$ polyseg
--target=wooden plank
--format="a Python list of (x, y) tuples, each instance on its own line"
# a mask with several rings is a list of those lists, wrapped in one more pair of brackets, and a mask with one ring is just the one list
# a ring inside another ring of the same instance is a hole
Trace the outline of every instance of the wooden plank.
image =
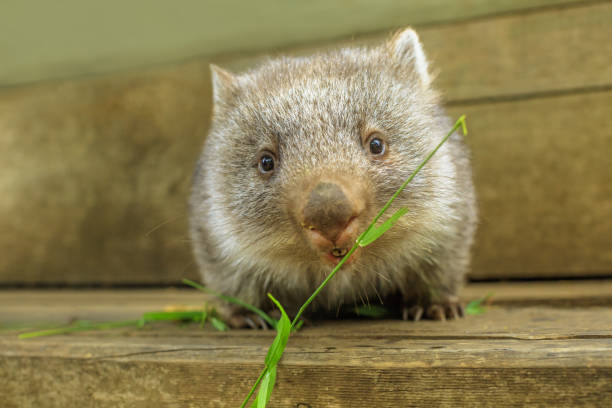
[[(200, 292), (188, 289), (170, 289), (118, 289), (114, 290), (88, 289), (38, 290), (0, 290), (0, 328), (20, 323), (32, 326), (39, 324), (65, 324), (76, 319), (102, 322), (138, 319), (143, 313), (175, 306), (200, 306), (208, 298)], [(593, 280), (578, 281), (540, 282), (469, 283), (462, 291), (462, 300), (466, 302), (491, 294), (491, 304), (516, 307), (520, 306), (573, 307), (596, 306), (612, 306), (612, 280)]]
[(37, 14), (20, 2), (4, 2), (0, 22), (3, 32), (0, 42), (0, 54), (4, 57), (0, 68), (0, 86), (4, 85), (89, 74), (97, 74), (122, 69), (147, 66), (202, 56), (206, 57), (223, 53), (260, 52), (290, 45), (325, 41), (409, 25), (437, 24), (533, 9), (579, 5), (590, 1), (570, 0), (472, 0), (460, 2), (449, 0), (399, 2), (391, 0), (372, 2), (361, 0), (331, 2), (324, 0), (313, 0), (306, 2), (283, 2), (264, 0), (256, 2), (228, 1), (200, 2), (192, 0), (183, 1), (180, 7), (160, 0), (121, 2), (114, 0), (92, 5), (73, 0), (52, 5), (44, 3), (37, 6)]
[(498, 282), (469, 283), (463, 291), (462, 297), (466, 300), (478, 299), (488, 294), (492, 295), (491, 301), (496, 305), (530, 306), (543, 305), (553, 305), (557, 307), (612, 306), (612, 280), (593, 280), (584, 281), (577, 280), (567, 281), (556, 281)]
[[(524, 368), (489, 367), (477, 369), (428, 367), (422, 368), (321, 367), (284, 365), (278, 371), (279, 383), (276, 388), (269, 407), (346, 407), (449, 406), (556, 406), (561, 407), (604, 406), (611, 396), (609, 385), (611, 376), (609, 367), (553, 368), (532, 367)], [(161, 407), (171, 406), (238, 407), (259, 372), (260, 366), (237, 363), (229, 363), (220, 368), (197, 362), (192, 364), (120, 361), (101, 361), (95, 364), (89, 364), (79, 359), (14, 358), (0, 358), (5, 402), (7, 408), (28, 406), (45, 407), (65, 406), (98, 407), (132, 406)]]
[(206, 64), (200, 62), (151, 72), (31, 86), (4, 92), (0, 96), (0, 228), (0, 281), (5, 284), (19, 283), (76, 284), (136, 283), (140, 284), (177, 282), (184, 277), (196, 278), (187, 231), (187, 196), (196, 159), (206, 134), (210, 105), (210, 87)]
[[(292, 337), (279, 368), (278, 381), (271, 406), (379, 406), (432, 405), (446, 406), (469, 405), (513, 406), (517, 405), (600, 406), (612, 396), (612, 327), (609, 308), (571, 309), (532, 308), (489, 308), (487, 313), (455, 322), (346, 321), (324, 323), (305, 328)], [(110, 406), (138, 404), (144, 406), (237, 406), (256, 377), (274, 333), (242, 330), (223, 333), (206, 330), (170, 328), (160, 330), (120, 330), (17, 341), (13, 335), (0, 333), (0, 390), (5, 406), (71, 406)]]
[[(435, 24), (416, 27), (430, 61), (432, 70), (437, 76), (434, 83), (450, 103), (518, 98), (532, 95), (551, 94), (602, 88), (609, 89), (612, 83), (612, 44), (609, 40), (612, 36), (612, 2), (598, 2), (588, 5), (529, 13), (511, 13), (490, 18), (469, 20), (440, 25)], [(281, 54), (308, 55), (323, 49), (331, 49), (346, 45), (376, 45), (388, 38), (389, 32), (385, 32), (324, 44), (320, 43), (285, 49), (275, 52)], [(225, 58), (213, 58), (219, 64), (237, 70), (242, 70), (260, 61), (260, 54), (245, 59), (231, 55)]]
[(606, 2), (584, 7), (524, 15), (510, 15), (499, 18), (454, 24), (442, 27), (423, 28), (420, 33), (429, 56), (440, 73), (436, 83), (446, 94), (449, 101), (504, 97), (564, 90), (604, 87), (612, 85), (612, 23), (612, 3)]
[(591, 275), (609, 275), (612, 271), (612, 185), (609, 181), (612, 131), (612, 119), (609, 108), (612, 104), (612, 91), (491, 104), (454, 106), (450, 111), (452, 115), (467, 114), (470, 133), (467, 139), (472, 148), (475, 178), (480, 209), (480, 222), (471, 278), (508, 277), (553, 277)]
[[(288, 366), (337, 367), (367, 367), (372, 368), (445, 367), (483, 368), (501, 366), (508, 368), (546, 367), (551, 368), (575, 368), (589, 366), (612, 368), (612, 334), (608, 330), (604, 335), (593, 329), (581, 338), (579, 334), (569, 337), (564, 335), (553, 338), (537, 334), (529, 338), (497, 335), (488, 333), (470, 336), (447, 331), (433, 335), (410, 335), (411, 330), (399, 330), (394, 334), (383, 333), (368, 334), (369, 325), (358, 322), (351, 327), (354, 331), (329, 334), (336, 330), (338, 324), (329, 324), (321, 328), (306, 328), (303, 333), (292, 335), (282, 362)], [(71, 358), (88, 360), (92, 363), (102, 360), (196, 363), (221, 366), (226, 364), (263, 365), (267, 350), (276, 335), (271, 331), (242, 335), (248, 329), (232, 331), (224, 334), (202, 330), (176, 329), (166, 331), (165, 336), (145, 336), (133, 331), (118, 330), (97, 335), (87, 334), (20, 340), (4, 335), (0, 336), (0, 357), (18, 356), (32, 358), (66, 359)], [(539, 314), (542, 321), (554, 319), (554, 314), (545, 309)], [(422, 324), (402, 322), (403, 326)], [(438, 327), (447, 323), (435, 322)]]

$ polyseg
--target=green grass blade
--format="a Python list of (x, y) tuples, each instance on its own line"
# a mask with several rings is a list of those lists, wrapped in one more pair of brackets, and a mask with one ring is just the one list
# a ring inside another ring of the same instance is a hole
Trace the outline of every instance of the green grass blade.
[(54, 335), (58, 335), (81, 331), (94, 330), (102, 330), (122, 327), (133, 326), (138, 327), (140, 320), (131, 320), (129, 321), (123, 321), (106, 323), (92, 324), (88, 322), (87, 323), (79, 322), (72, 326), (58, 328), (24, 333), (18, 335), (18, 339), (23, 339)]
[[(292, 326), (288, 316), (280, 303), (270, 294), (267, 295), (279, 309), (282, 314), (277, 326), (277, 334), (272, 344), (268, 350), (265, 360), (265, 367), (255, 383), (243, 401), (241, 408), (245, 408), (249, 400), (261, 381), (261, 385), (258, 392), (258, 396), (253, 405), (259, 407), (264, 407), (269, 399), (274, 387), (274, 383), (276, 375), (276, 365), (281, 358), (289, 338)], [(265, 398), (265, 402), (261, 405)]]
[(200, 322), (203, 316), (202, 311), (199, 310), (195, 311), (179, 311), (167, 312), (161, 311), (151, 312), (147, 312), (142, 315), (142, 318), (145, 323), (160, 321), (185, 321)]
[(206, 293), (208, 293), (228, 302), (238, 305), (258, 315), (268, 323), (271, 327), (276, 328), (277, 322), (262, 310), (239, 299), (216, 292), (200, 284), (185, 278), (181, 280), (185, 284), (193, 287)]
[(304, 322), (304, 320), (300, 320), (293, 327), (292, 325), (291, 331), (294, 332), (299, 331), (302, 326), (303, 326)]
[(375, 241), (394, 225), (398, 221), (400, 217), (404, 215), (408, 212), (408, 208), (403, 207), (398, 210), (388, 219), (379, 226), (369, 229), (367, 233), (363, 236), (361, 236), (358, 242), (360, 247), (365, 247), (369, 245)]
[(460, 126), (465, 136), (467, 133), (467, 129), (465, 121), (465, 115), (461, 115), (451, 129), (436, 147), (426, 157), (400, 187), (392, 196), (375, 217), (368, 229), (372, 228), (372, 227), (387, 210), (393, 202), (424, 166), (435, 154), (439, 149)]
[(490, 293), (485, 296), (471, 301), (467, 304), (464, 310), (466, 315), (477, 315), (482, 314), (486, 312), (486, 308), (482, 305), (487, 302), (494, 294)]
[(208, 317), (208, 313), (207, 308), (206, 306), (203, 306), (201, 314), (200, 327), (203, 328), (206, 322)]
[[(465, 136), (467, 130), (464, 114), (455, 122), (453, 127), (436, 147), (422, 162), (386, 203), (366, 229), (357, 239), (354, 245), (300, 308), (293, 320), (288, 324), (289, 319), (279, 302), (269, 294), (268, 295), (281, 311), (282, 316), (276, 327), (277, 335), (266, 356), (266, 365), (240, 407), (244, 408), (255, 391), (259, 383), (266, 377), (266, 385), (261, 387), (258, 395), (257, 406), (265, 407), (273, 388), (274, 382), (268, 379), (272, 379), (272, 373), (268, 374), (269, 370), (276, 369), (276, 365), (281, 358), (292, 329), (297, 328), (301, 323), (300, 317), (308, 306), (333, 277), (342, 266), (360, 245), (366, 246), (372, 243), (388, 230), (403, 215), (409, 210), (403, 208), (399, 210), (388, 220), (376, 229), (375, 224), (386, 211), (401, 192), (438, 150), (460, 126)], [(195, 287), (195, 282), (184, 279), (185, 283)], [(237, 304), (242, 304), (238, 299), (234, 299)], [(223, 299), (223, 297), (211, 292)]]
[(276, 376), (277, 369), (275, 364), (267, 370), (261, 382), (258, 392), (257, 397), (253, 405), (259, 408), (265, 408), (271, 396), (274, 387)]
[(266, 366), (270, 367), (276, 365), (281, 358), (289, 338), (291, 331), (291, 321), (280, 303), (270, 294), (267, 295), (275, 304), (281, 312), (281, 318), (279, 321), (277, 328), (277, 335), (274, 340), (268, 351), (265, 361)]
[(215, 329), (216, 329), (219, 331), (227, 331), (229, 328), (226, 323), (221, 320), (218, 318), (213, 316), (213, 317), (210, 318), (211, 323)]
[(327, 284), (331, 278), (335, 275), (340, 268), (358, 247), (361, 240), (370, 233), (376, 223), (391, 205), (396, 198), (413, 179), (422, 168), (457, 129), (461, 127), (465, 134), (467, 134), (465, 119), (465, 115), (462, 115), (455, 123), (451, 130), (447, 134), (436, 147), (420, 164), (404, 183), (400, 187), (387, 202), (379, 212), (364, 232), (358, 237), (356, 242), (346, 255), (342, 258), (338, 264), (300, 308), (297, 314), (292, 321), (292, 328), (297, 322), (307, 307)]
[(324, 280), (319, 286), (300, 308), (298, 312), (291, 323), (291, 328), (295, 327), (301, 316), (305, 310), (308, 306), (333, 277), (346, 261), (355, 251), (358, 247), (358, 243), (356, 241), (353, 247), (349, 251), (340, 261), (328, 276)]
[(202, 311), (193, 311), (171, 312), (156, 311), (144, 313), (139, 320), (98, 323), (93, 323), (86, 321), (78, 321), (70, 326), (19, 334), (18, 338), (22, 339), (38, 337), (64, 334), (81, 331), (96, 330), (103, 330), (130, 326), (141, 327), (145, 324), (157, 321), (187, 321), (200, 322), (202, 319)]
[(245, 408), (248, 402), (260, 383), (266, 374), (268, 370), (268, 369), (267, 365), (262, 371), (256, 381), (243, 401), (240, 407), (241, 408)]

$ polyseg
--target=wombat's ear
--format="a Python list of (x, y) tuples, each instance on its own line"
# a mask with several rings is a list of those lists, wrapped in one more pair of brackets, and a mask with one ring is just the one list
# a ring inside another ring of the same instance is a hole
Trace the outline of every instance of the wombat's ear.
[(387, 45), (389, 49), (396, 61), (401, 67), (406, 68), (415, 74), (424, 86), (429, 86), (431, 79), (428, 70), (428, 62), (418, 36), (414, 30), (410, 28), (406, 28), (393, 36)]
[(237, 81), (233, 74), (213, 64), (210, 64), (211, 75), (214, 103), (228, 102), (235, 91)]

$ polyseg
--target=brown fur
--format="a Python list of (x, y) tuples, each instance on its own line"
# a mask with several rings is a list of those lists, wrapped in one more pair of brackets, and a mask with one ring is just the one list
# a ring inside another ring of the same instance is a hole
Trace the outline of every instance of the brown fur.
[[(196, 170), (191, 199), (191, 230), (195, 253), (205, 284), (213, 289), (261, 307), (270, 307), (266, 295), (270, 291), (291, 313), (296, 310), (332, 269), (313, 248), (300, 221), (300, 209), (307, 193), (319, 181), (338, 183), (351, 197), (357, 194), (364, 207), (356, 221), (359, 231), (363, 230), (388, 199), (453, 125), (440, 106), (439, 94), (431, 88), (426, 60), (415, 32), (408, 28), (377, 48), (349, 48), (305, 58), (279, 58), (236, 76), (213, 66), (214, 106), (213, 123)], [(406, 302), (424, 306), (451, 301), (455, 298), (468, 268), (476, 218), (476, 207), (468, 154), (460, 135), (454, 134), (398, 198), (386, 216), (405, 205), (410, 210), (392, 229), (369, 247), (361, 249), (355, 261), (342, 268), (313, 303), (314, 309), (335, 311), (340, 305), (380, 300), (399, 293)], [(373, 160), (364, 149), (363, 137), (373, 130), (381, 132), (389, 145), (385, 159)], [(277, 166), (270, 177), (262, 177), (257, 167), (258, 154), (263, 148), (275, 153)]]

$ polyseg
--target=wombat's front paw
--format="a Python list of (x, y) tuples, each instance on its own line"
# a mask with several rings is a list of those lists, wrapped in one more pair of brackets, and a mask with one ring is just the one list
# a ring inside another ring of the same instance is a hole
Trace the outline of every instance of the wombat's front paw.
[(409, 305), (404, 305), (402, 311), (402, 316), (403, 320), (419, 321), (421, 318), (425, 318), (435, 320), (444, 321), (448, 319), (457, 319), (464, 316), (464, 312), (462, 304), (456, 300), (449, 300), (449, 301), (430, 304), (426, 307), (419, 305), (407, 306)]
[(246, 328), (268, 330), (270, 326), (262, 317), (254, 313), (237, 313), (232, 315), (226, 319), (226, 323), (231, 327), (235, 329)]

